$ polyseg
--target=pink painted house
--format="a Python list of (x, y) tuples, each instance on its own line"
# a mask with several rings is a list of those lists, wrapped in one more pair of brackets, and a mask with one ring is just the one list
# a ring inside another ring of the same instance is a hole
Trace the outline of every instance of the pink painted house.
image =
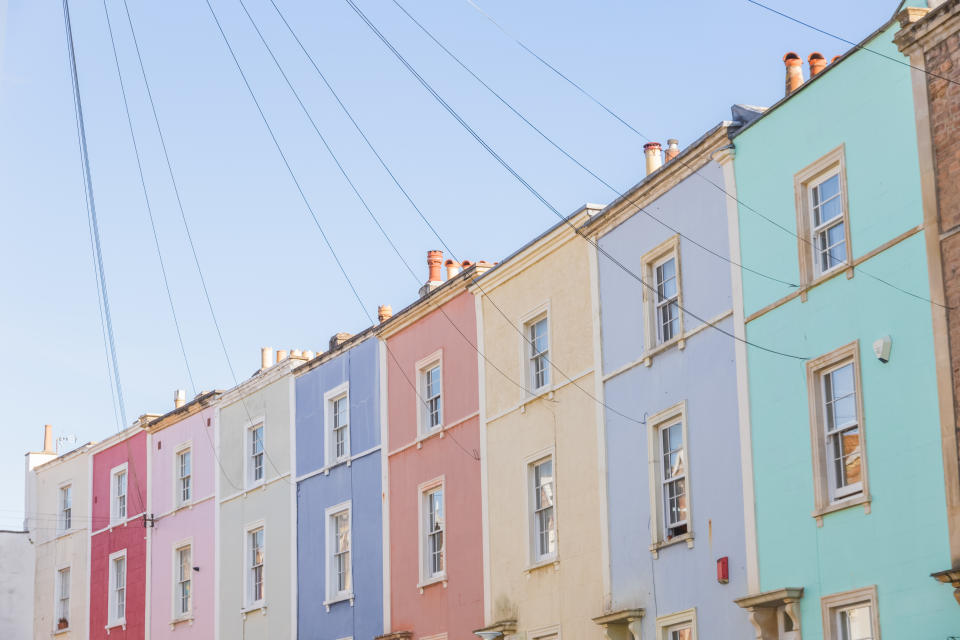
[(200, 640), (214, 637), (215, 542), (215, 472), (217, 464), (214, 452), (215, 434), (213, 403), (219, 398), (219, 392), (202, 393), (189, 403), (184, 402), (183, 392), (177, 392), (174, 410), (146, 424), (148, 435), (147, 445), (151, 480), (147, 511), (152, 515), (153, 525), (149, 530), (149, 626), (151, 639), (171, 638)]
[(387, 474), (389, 513), (383, 559), (389, 570), (385, 598), (385, 638), (428, 638), (432, 640), (467, 638), (483, 624), (483, 584), (481, 483), (476, 313), (474, 298), (465, 288), (479, 272), (489, 267), (483, 262), (460, 271), (460, 264), (447, 260), (447, 281), (441, 281), (441, 251), (428, 253), (430, 276), (418, 301), (382, 323), (379, 333), (386, 344), (382, 365), (386, 370)]
[(149, 475), (146, 453), (147, 435), (141, 425), (157, 416), (143, 416), (131, 427), (91, 447), (91, 510), (89, 619), (91, 640), (137, 640), (145, 638), (147, 567), (146, 557), (147, 531), (144, 525), (144, 509), (147, 496)]

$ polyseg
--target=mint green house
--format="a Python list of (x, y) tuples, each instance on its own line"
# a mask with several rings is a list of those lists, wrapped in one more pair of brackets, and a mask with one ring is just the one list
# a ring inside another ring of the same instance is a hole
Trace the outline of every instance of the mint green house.
[[(866, 51), (853, 49), (828, 66), (818, 53), (810, 56), (813, 77), (798, 87), (801, 60), (795, 53), (786, 56), (789, 95), (737, 132), (722, 164), (736, 175), (736, 199), (728, 198), (735, 259), (743, 265), (794, 285), (790, 286), (744, 271), (734, 284), (736, 317), (744, 322), (746, 342), (737, 344), (740, 376), (747, 376), (738, 401), (748, 422), (741, 427), (748, 550), (748, 596), (738, 599), (761, 639), (810, 640), (944, 639), (960, 635), (960, 610), (950, 593), (929, 576), (950, 563), (929, 282), (910, 68)], [(891, 19), (861, 45), (906, 62), (892, 41), (898, 26)]]

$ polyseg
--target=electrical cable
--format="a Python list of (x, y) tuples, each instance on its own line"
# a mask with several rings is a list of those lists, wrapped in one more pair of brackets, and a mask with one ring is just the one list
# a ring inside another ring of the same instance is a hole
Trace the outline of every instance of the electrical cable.
[(910, 63), (867, 47), (849, 40), (811, 24), (803, 21), (755, 0), (745, 0), (749, 3), (752, 4), (800, 25), (861, 50), (871, 53), (885, 59), (923, 73), (930, 76), (944, 81), (948, 83), (960, 86), (960, 82), (914, 65)]
[[(246, 13), (252, 25), (259, 35), (261, 40), (274, 61), (278, 69), (297, 100), (301, 108), (316, 132), (328, 153), (334, 161), (343, 176), (348, 183), (361, 204), (370, 216), (375, 224), (411, 275), (415, 281), (419, 282), (419, 279), (415, 271), (406, 260), (367, 203), (331, 148), (294, 87), (273, 52), (255, 21), (247, 10), (243, 0), (238, 0)], [(437, 306), (441, 313), (454, 328), (477, 353), (483, 359), (505, 378), (529, 395), (536, 395), (530, 389), (514, 380), (482, 353), (477, 346), (466, 336), (449, 316), (446, 311), (442, 306)], [(555, 364), (551, 362), (555, 370), (566, 378), (573, 384), (580, 389), (595, 401), (601, 404), (609, 410), (629, 420), (636, 421), (636, 420), (626, 415), (607, 405), (584, 389), (571, 378), (561, 371)], [(516, 328), (525, 339), (527, 339), (523, 331), (519, 329), (511, 322), (510, 324)], [(361, 132), (362, 137), (367, 141), (368, 145), (372, 148), (367, 137)], [(387, 167), (379, 155), (374, 151), (385, 168)], [(406, 191), (401, 186), (401, 191), (410, 199)], [(432, 225), (428, 224), (435, 234), (439, 237)], [(346, 108), (342, 104), (337, 96), (337, 98), (345, 112)], [(476, 454), (471, 454), (471, 457), (477, 458)], [(351, 119), (359, 130), (355, 120)], [(508, 317), (504, 314), (505, 319), (510, 322)], [(328, 82), (327, 86), (333, 92)], [(419, 207), (414, 206), (419, 212)], [(466, 453), (466, 448), (461, 447)], [(440, 241), (446, 246), (446, 242)], [(472, 281), (476, 284), (476, 278)], [(393, 174), (387, 169), (388, 173)]]
[(141, 158), (132, 121), (126, 90), (123, 79), (115, 40), (106, 0), (103, 0), (103, 6), (119, 83), (123, 100), (124, 109), (137, 164), (138, 172), (146, 208), (152, 232), (163, 281), (175, 327), (179, 344), (192, 390), (196, 396), (196, 387), (184, 344), (181, 327), (176, 313), (166, 269), (162, 254), (157, 230), (150, 200), (145, 182)]
[[(584, 233), (571, 222), (569, 218), (561, 213), (490, 146), (433, 88), (406, 60), (352, 0), (344, 0), (347, 3), (418, 81), (477, 142), (538, 200), (559, 218), (561, 222), (568, 225), (576, 234), (595, 247), (597, 251), (655, 295), (656, 289), (646, 282)], [(678, 304), (679, 309), (715, 330), (746, 345), (774, 355), (802, 361), (808, 360), (809, 357), (790, 354), (752, 342), (718, 326)]]
[[(650, 139), (622, 117), (579, 84), (531, 49), (519, 39), (507, 30), (473, 0), (464, 0), (506, 36), (512, 40), (522, 49), (616, 120), (643, 140), (650, 142)], [(709, 183), (743, 208), (797, 239), (816, 249), (813, 242), (747, 204), (737, 196), (729, 192), (721, 185), (694, 170), (694, 174)], [(857, 271), (891, 288), (914, 298), (945, 309), (955, 308), (927, 297), (917, 294), (876, 276), (858, 266)], [(674, 159), (692, 170), (681, 155)]]
[(577, 159), (562, 146), (540, 129), (478, 75), (446, 46), (428, 29), (419, 21), (397, 0), (392, 0), (394, 4), (442, 50), (507, 108), (551, 145), (571, 161), (618, 197), (624, 199), (654, 221), (708, 253), (725, 262), (761, 277), (796, 289), (799, 285), (770, 275), (738, 263), (692, 238), (655, 216), (629, 196), (615, 187)]

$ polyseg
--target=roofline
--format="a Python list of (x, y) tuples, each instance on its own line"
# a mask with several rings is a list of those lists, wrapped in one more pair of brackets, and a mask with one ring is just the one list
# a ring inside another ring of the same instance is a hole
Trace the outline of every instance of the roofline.
[(202, 392), (189, 402), (166, 413), (150, 421), (142, 427), (149, 432), (158, 431), (195, 414), (206, 408), (223, 393), (219, 389), (207, 392)]
[(556, 223), (549, 227), (534, 238), (526, 243), (469, 283), (474, 286), (478, 281), (488, 277), (491, 274), (501, 269), (510, 262), (514, 260), (538, 243), (555, 232), (558, 228), (569, 225), (573, 219), (580, 215), (587, 210), (592, 210), (601, 211), (604, 207), (603, 205), (591, 203), (585, 203)]
[(92, 444), (89, 450), (90, 455), (94, 455), (103, 451), (110, 447), (120, 443), (129, 438), (133, 437), (141, 432), (146, 433), (143, 426), (136, 423), (119, 432), (113, 434), (109, 437), (96, 443)]
[(59, 455), (54, 458), (33, 467), (34, 471), (40, 470), (46, 467), (51, 466), (57, 463), (65, 462), (70, 459), (77, 457), (82, 453), (86, 453), (97, 443), (92, 441), (83, 444), (69, 451)]
[(322, 365), (352, 348), (365, 341), (375, 334), (376, 329), (380, 325), (371, 325), (363, 330), (359, 333), (353, 335), (348, 339), (339, 344), (334, 348), (318, 354), (312, 359), (294, 368), (292, 372), (294, 376), (302, 375)]
[[(682, 162), (685, 158), (693, 156), (702, 151), (701, 147), (721, 130), (726, 130), (728, 139), (733, 137), (731, 131), (736, 131), (743, 125), (738, 121), (724, 120), (709, 129), (693, 142), (685, 147), (675, 158), (664, 164), (657, 170), (646, 175), (641, 180), (625, 191), (613, 201), (592, 217), (583, 225), (583, 229), (590, 229), (600, 224), (615, 211), (625, 204), (637, 206), (635, 198), (633, 194), (644, 187), (683, 169), (688, 169), (694, 174), (699, 168), (691, 169), (688, 163)], [(665, 188), (664, 192), (670, 190)]]
[(799, 94), (814, 82), (824, 76), (855, 53), (866, 49), (865, 44), (874, 39), (886, 30), (898, 20), (896, 18), (907, 0), (900, 0), (892, 16), (885, 22), (862, 40), (840, 55), (836, 61), (829, 64), (817, 75), (807, 79), (801, 86), (786, 95), (769, 107), (758, 117), (745, 125), (731, 135), (731, 140), (737, 137), (767, 116), (795, 96)]

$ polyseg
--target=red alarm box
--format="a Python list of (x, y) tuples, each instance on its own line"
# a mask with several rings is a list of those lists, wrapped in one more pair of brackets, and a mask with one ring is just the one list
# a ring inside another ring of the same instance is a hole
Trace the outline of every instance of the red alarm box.
[(727, 584), (729, 581), (729, 568), (728, 557), (724, 556), (717, 560), (717, 581), (722, 584)]

